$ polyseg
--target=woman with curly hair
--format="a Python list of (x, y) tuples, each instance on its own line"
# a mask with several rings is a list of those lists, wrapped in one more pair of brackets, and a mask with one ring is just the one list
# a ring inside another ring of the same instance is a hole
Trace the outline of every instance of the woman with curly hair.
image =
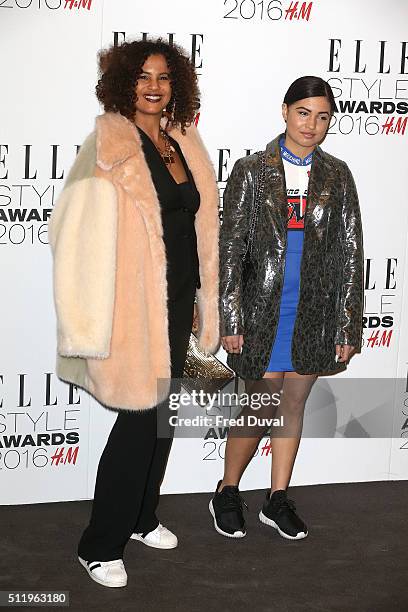
[(106, 112), (96, 119), (96, 128), (82, 146), (53, 213), (50, 224), (50, 239), (54, 255), (54, 288), (58, 325), (58, 376), (85, 389), (105, 405), (119, 411), (99, 463), (91, 519), (79, 542), (78, 559), (93, 580), (107, 587), (126, 586), (127, 576), (123, 563), (123, 549), (130, 538), (155, 548), (168, 549), (177, 547), (177, 537), (158, 522), (156, 511), (172, 435), (168, 422), (168, 396), (171, 380), (182, 376), (193, 319), (194, 303), (197, 294), (200, 346), (207, 351), (215, 351), (218, 343), (218, 195), (213, 167), (192, 121), (199, 106), (197, 79), (192, 64), (180, 48), (160, 40), (128, 42), (99, 53), (101, 76), (95, 91)]

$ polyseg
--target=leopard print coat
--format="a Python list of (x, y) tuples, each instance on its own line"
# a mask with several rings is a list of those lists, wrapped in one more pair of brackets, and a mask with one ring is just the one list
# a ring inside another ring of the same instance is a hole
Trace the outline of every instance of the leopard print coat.
[[(300, 292), (292, 343), (292, 361), (295, 371), (301, 374), (315, 374), (341, 371), (345, 366), (335, 361), (335, 344), (346, 344), (360, 348), (362, 334), (363, 266), (362, 230), (358, 198), (352, 174), (344, 162), (324, 152), (317, 146), (314, 155), (309, 183), (300, 278)], [(228, 355), (228, 362), (238, 375), (248, 379), (260, 379), (267, 369), (277, 328), (283, 284), (287, 235), (287, 200), (284, 170), (279, 147), (280, 136), (267, 145), (264, 195), (256, 225), (250, 260), (245, 262), (245, 283), (243, 279), (243, 261), (259, 169), (258, 156), (254, 154), (238, 160), (233, 169), (224, 194), (223, 223), (220, 236), (220, 298), (221, 336), (244, 334), (244, 345), (240, 355)]]

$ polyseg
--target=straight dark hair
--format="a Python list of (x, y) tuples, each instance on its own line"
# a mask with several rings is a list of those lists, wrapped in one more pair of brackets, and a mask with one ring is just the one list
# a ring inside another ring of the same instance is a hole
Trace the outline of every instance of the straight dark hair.
[(328, 82), (319, 77), (313, 76), (302, 76), (294, 81), (287, 90), (283, 102), (289, 106), (294, 103), (300, 100), (312, 97), (317, 97), (322, 96), (328, 98), (332, 113), (336, 110), (335, 101), (332, 89)]

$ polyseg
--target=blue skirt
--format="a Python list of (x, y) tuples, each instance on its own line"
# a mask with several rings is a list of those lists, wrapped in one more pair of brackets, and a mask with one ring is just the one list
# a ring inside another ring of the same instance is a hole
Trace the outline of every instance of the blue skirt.
[(281, 300), (278, 325), (269, 363), (266, 371), (270, 372), (279, 371), (294, 371), (291, 359), (291, 352), (292, 338), (296, 315), (299, 296), (300, 272), (300, 267), (302, 255), (304, 231), (288, 231), (287, 246), (285, 265), (284, 281)]

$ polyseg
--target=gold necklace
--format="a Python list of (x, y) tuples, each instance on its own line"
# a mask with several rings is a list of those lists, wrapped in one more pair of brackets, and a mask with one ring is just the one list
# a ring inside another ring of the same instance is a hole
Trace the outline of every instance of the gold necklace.
[(175, 150), (171, 143), (169, 138), (166, 132), (160, 127), (160, 133), (164, 141), (164, 145), (165, 147), (163, 152), (156, 144), (156, 147), (162, 158), (165, 164), (168, 165), (175, 163), (175, 155), (174, 157)]

